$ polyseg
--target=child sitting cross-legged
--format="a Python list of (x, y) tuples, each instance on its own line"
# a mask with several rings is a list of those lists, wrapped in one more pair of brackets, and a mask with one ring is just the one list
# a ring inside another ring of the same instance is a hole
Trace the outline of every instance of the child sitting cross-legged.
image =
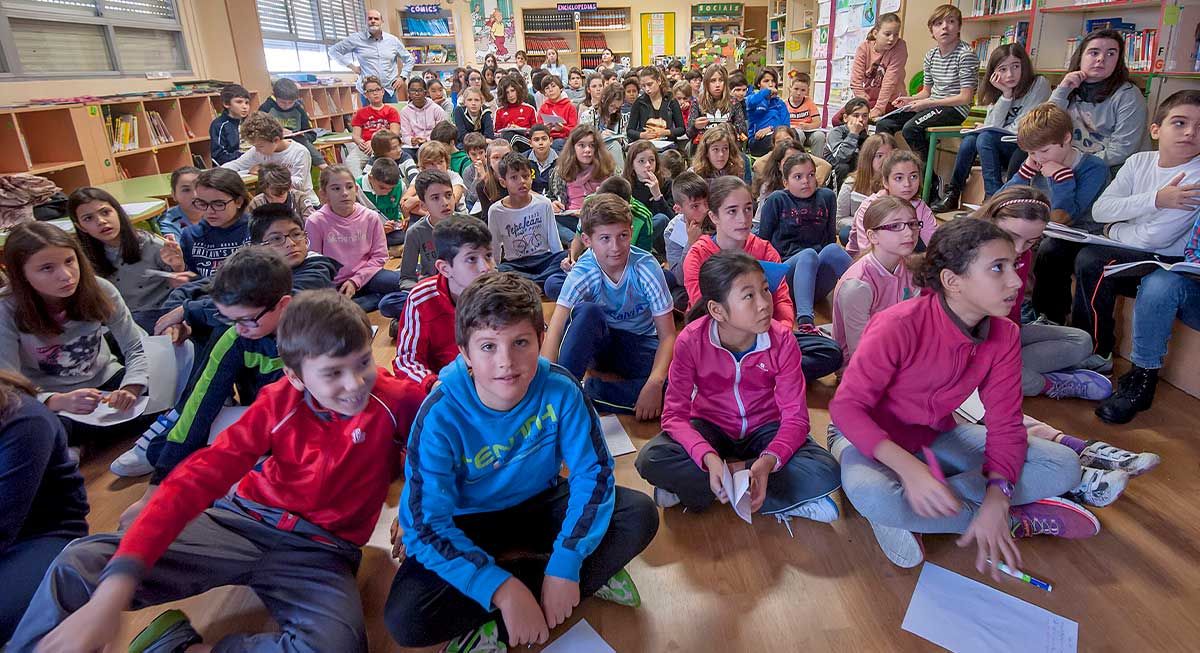
[(458, 355), (453, 328), (456, 302), (469, 284), (481, 275), (494, 269), (491, 234), (479, 220), (469, 216), (452, 215), (432, 228), (432, 238), (436, 253), (435, 274), (418, 282), (409, 294), (404, 305), (393, 368), (397, 376), (411, 378), (429, 393), (437, 381), (437, 373)]
[(290, 174), (284, 166), (274, 163), (261, 164), (258, 173), (258, 187), (263, 191), (251, 200), (248, 208), (252, 211), (257, 208), (269, 204), (285, 204), (303, 220), (316, 209), (313, 200), (305, 194), (292, 188), (292, 182)]
[(743, 251), (719, 252), (704, 262), (699, 273), (702, 298), (693, 309), (690, 324), (681, 331), (672, 360), (662, 422), (664, 430), (643, 448), (636, 461), (637, 470), (655, 489), (655, 502), (665, 508), (681, 503), (686, 509), (701, 510), (716, 500), (730, 501), (721, 483), (726, 459), (741, 461), (750, 469), (751, 510), (786, 522), (796, 516), (823, 522), (835, 521), (840, 513), (830, 494), (840, 486), (839, 467), (831, 455), (810, 437), (801, 354), (788, 325), (772, 320), (773, 300), (761, 264)]
[(356, 201), (358, 188), (350, 169), (342, 165), (333, 165), (323, 170), (320, 177), (321, 193), (327, 203), (311, 215), (306, 225), (310, 250), (330, 257), (343, 265), (334, 280), (340, 292), (355, 299), (364, 310), (374, 311), (383, 295), (399, 290), (400, 278), (398, 271), (384, 269), (388, 254), (383, 225), (379, 215)]
[(658, 529), (658, 515), (650, 498), (639, 492), (614, 485), (613, 461), (607, 450), (598, 417), (573, 375), (537, 356), (545, 328), (540, 293), (534, 284), (512, 273), (487, 273), (469, 285), (456, 302), (454, 331), (460, 355), (442, 371), (410, 434), (399, 518), (407, 555), (396, 574), (384, 613), (390, 633), (402, 647), (430, 647), (452, 640), (444, 650), (494, 650), (545, 642), (551, 630), (568, 619), (581, 599), (592, 595), (630, 607), (641, 605), (638, 591), (624, 567), (648, 545)]
[(293, 140), (284, 138), (282, 127), (275, 119), (264, 113), (260, 112), (253, 114), (244, 121), (240, 128), (241, 137), (250, 143), (252, 147), (235, 160), (224, 163), (221, 167), (240, 172), (257, 173), (261, 165), (268, 163), (277, 163), (285, 167), (289, 172), (293, 188), (301, 192), (315, 204), (317, 197), (313, 189), (310, 171), (312, 163), (311, 157), (306, 148)]
[[(972, 218), (955, 219), (935, 232), (914, 279), (927, 293), (885, 309), (872, 317), (830, 405), (829, 451), (840, 461), (844, 494), (871, 525), (880, 547), (889, 560), (900, 567), (914, 567), (925, 558), (920, 533), (961, 533), (958, 545), (977, 545), (976, 570), (983, 574), (987, 557), (1019, 570), (1021, 559), (1014, 539), (1044, 534), (1067, 538), (1087, 538), (1099, 532), (1099, 522), (1083, 507), (1058, 497), (1080, 485), (1080, 458), (1067, 447), (1027, 435), (1022, 415), (1020, 336), (1018, 326), (1007, 319), (1021, 286), (1012, 238), (994, 224)], [(953, 413), (977, 388), (987, 413), (987, 425), (956, 424)]]
[[(170, 335), (177, 342), (190, 336), (207, 349), (197, 360), (201, 361), (181, 398), (181, 405), (161, 415), (129, 451), (115, 459), (110, 468), (115, 475), (126, 477), (140, 476), (153, 472), (148, 450), (170, 445), (155, 441), (173, 429), (201, 373), (206, 380), (202, 392), (220, 395), (211, 410), (218, 410), (231, 395), (232, 386), (218, 383), (221, 372), (202, 372), (215, 365), (234, 364), (233, 380), (244, 403), (248, 403), (259, 387), (277, 379), (279, 367), (274, 349), (272, 314), (278, 318), (278, 311), (263, 313), (289, 290), (271, 290), (270, 276), (277, 273), (276, 261), (260, 252), (254, 256), (243, 253), (237, 253), (238, 267), (222, 277), (221, 271), (211, 278), (194, 282), (173, 290), (163, 306), (168, 312), (156, 322), (154, 333)], [(291, 294), (310, 289), (333, 288), (333, 278), (342, 265), (335, 260), (308, 250), (308, 240), (303, 221), (285, 204), (270, 204), (254, 209), (250, 222), (251, 243), (265, 247), (282, 257), (289, 271), (287, 276)], [(260, 315), (255, 326), (244, 320), (241, 329), (230, 328), (238, 315)], [(241, 352), (247, 347), (254, 351), (245, 355)], [(198, 438), (207, 436), (205, 432), (193, 435)]]
[(684, 262), (689, 250), (702, 236), (704, 223), (708, 212), (708, 183), (695, 173), (689, 170), (672, 180), (671, 186), (674, 211), (675, 215), (668, 223), (664, 231), (665, 250), (668, 273), (668, 285), (671, 289), (676, 309), (682, 312), (687, 308), (688, 300), (685, 284)]
[(365, 200), (364, 204), (378, 213), (382, 219), (387, 245), (391, 247), (405, 244), (407, 222), (401, 207), (405, 189), (399, 166), (390, 158), (382, 157), (374, 160), (367, 173), (359, 179), (359, 187)]
[(561, 268), (561, 262), (568, 255), (564, 249), (550, 201), (543, 196), (531, 192), (531, 169), (529, 158), (509, 150), (496, 166), (499, 180), (508, 194), (499, 201), (491, 205), (486, 219), (493, 238), (493, 256), (500, 255), (499, 270), (516, 272), (542, 286)]
[(588, 395), (603, 407), (634, 413), (641, 420), (655, 419), (661, 412), (663, 388), (675, 339), (672, 298), (661, 266), (650, 252), (631, 246), (632, 218), (628, 202), (610, 193), (601, 193), (588, 198), (581, 213), (581, 238), (588, 250), (581, 255), (568, 272), (543, 344), (542, 356), (565, 367), (580, 380), (593, 365), (597, 371), (614, 374), (620, 380), (605, 380), (592, 375), (584, 384)]
[[(316, 651), (365, 651), (367, 645), (363, 614), (354, 575), (404, 451), (399, 439), (412, 423), (423, 393), (410, 381), (395, 378), (373, 366), (370, 327), (367, 316), (347, 298), (331, 290), (303, 292), (288, 307), (279, 323), (278, 340), (286, 377), (263, 389), (242, 418), (220, 434), (212, 446), (193, 454), (170, 475), (128, 530), (76, 539), (53, 563), (9, 645), (12, 650), (101, 650), (113, 644), (122, 611), (178, 600), (220, 586), (245, 583), (263, 599), (281, 630), (277, 632), (229, 635), (216, 645), (217, 650), (279, 650), (291, 647)], [(182, 612), (165, 611), (132, 642), (130, 651), (180, 650), (203, 643)]]

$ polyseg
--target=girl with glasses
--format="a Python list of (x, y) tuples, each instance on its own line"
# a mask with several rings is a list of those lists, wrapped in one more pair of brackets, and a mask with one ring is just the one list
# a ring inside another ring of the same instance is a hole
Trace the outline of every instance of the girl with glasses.
[(223, 167), (203, 171), (196, 181), (196, 195), (192, 200), (193, 208), (201, 213), (201, 222), (186, 229), (179, 239), (186, 269), (203, 279), (212, 276), (223, 261), (249, 241), (247, 209), (251, 199), (239, 174)]
[(851, 257), (857, 258), (862, 251), (866, 249), (868, 240), (863, 220), (866, 211), (872, 203), (885, 196), (892, 196), (911, 202), (922, 225), (916, 251), (921, 252), (930, 240), (937, 226), (936, 219), (928, 205), (919, 196), (922, 184), (922, 160), (909, 150), (896, 150), (884, 160), (881, 168), (882, 178), (882, 189), (865, 199), (857, 210), (846, 248)]

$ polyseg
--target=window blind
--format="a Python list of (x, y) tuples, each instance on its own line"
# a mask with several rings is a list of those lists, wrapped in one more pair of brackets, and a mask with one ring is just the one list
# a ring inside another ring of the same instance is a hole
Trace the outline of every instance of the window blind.
[(104, 27), (99, 25), (17, 19), (10, 19), (10, 27), (20, 60), (26, 73), (104, 72), (114, 70), (106, 45), (106, 39)]
[(188, 68), (179, 41), (179, 33), (165, 30), (155, 30), (124, 27), (114, 27), (116, 42), (122, 69), (131, 72), (169, 71), (184, 70)]
[(104, 0), (104, 15), (125, 16), (152, 19), (162, 19), (171, 20), (176, 18), (172, 0)]

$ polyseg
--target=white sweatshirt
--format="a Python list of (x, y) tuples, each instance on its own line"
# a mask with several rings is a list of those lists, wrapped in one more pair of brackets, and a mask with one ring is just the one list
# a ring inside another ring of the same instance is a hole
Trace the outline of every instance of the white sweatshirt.
[(290, 174), (293, 189), (300, 191), (315, 204), (319, 204), (319, 200), (313, 188), (310, 170), (312, 165), (311, 156), (305, 147), (295, 141), (287, 139), (288, 147), (283, 151), (265, 157), (252, 148), (243, 153), (237, 158), (220, 166), (241, 172), (248, 171), (254, 166), (259, 166), (265, 163), (273, 163), (281, 165), (287, 168)]
[(1159, 153), (1155, 151), (1134, 153), (1125, 162), (1114, 179), (1092, 206), (1092, 216), (1096, 223), (1111, 223), (1108, 232), (1109, 238), (1140, 248), (1171, 256), (1182, 256), (1188, 236), (1200, 210), (1164, 209), (1155, 208), (1155, 194), (1181, 172), (1185, 174), (1183, 184), (1200, 184), (1200, 155), (1181, 165), (1168, 168), (1159, 167)]

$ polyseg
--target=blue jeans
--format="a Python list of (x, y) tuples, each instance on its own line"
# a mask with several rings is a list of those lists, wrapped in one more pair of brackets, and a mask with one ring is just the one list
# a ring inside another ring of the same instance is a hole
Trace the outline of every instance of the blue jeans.
[(978, 151), (977, 145), (979, 134), (973, 133), (964, 135), (961, 139), (957, 153), (951, 181), (954, 187), (960, 190), (965, 186)]
[(560, 347), (558, 362), (581, 381), (589, 367), (621, 377), (622, 381), (605, 381), (590, 377), (585, 384), (585, 391), (601, 408), (611, 412), (632, 412), (641, 391), (651, 371), (658, 346), (657, 335), (644, 335), (609, 327), (604, 310), (597, 303), (581, 302), (574, 307)]
[(1157, 270), (1141, 279), (1134, 307), (1132, 361), (1137, 366), (1148, 369), (1158, 369), (1162, 367), (1176, 316), (1192, 329), (1200, 330), (1200, 282), (1187, 276), (1164, 270)]
[(387, 294), (394, 292), (399, 289), (401, 279), (398, 271), (385, 269), (381, 269), (361, 288), (354, 294), (353, 301), (369, 313), (377, 309), (382, 298)]
[(397, 319), (402, 315), (405, 304), (411, 289), (407, 289), (386, 294), (379, 300), (378, 307), (380, 314), (384, 317), (392, 319)]
[(565, 281), (565, 276), (562, 272), (561, 263), (568, 253), (564, 251), (535, 254), (516, 259), (505, 260), (497, 266), (498, 271), (505, 272), (514, 272), (534, 282), (539, 288), (543, 288), (551, 277), (561, 273)]
[(981, 165), (986, 198), (999, 191), (1007, 179), (1013, 158), (1020, 150), (1016, 143), (1003, 141), (1001, 134), (994, 132), (987, 132), (979, 135), (976, 144)]
[(47, 569), (58, 555), (73, 538), (66, 536), (45, 536), (16, 541), (0, 555), (0, 578), (4, 579), (5, 591), (0, 594), (0, 643), (7, 642), (12, 635), (30, 603)]
[(815, 297), (824, 297), (832, 291), (841, 275), (851, 266), (852, 260), (848, 253), (838, 244), (830, 243), (819, 250), (808, 248), (793, 255), (785, 262), (789, 269), (788, 279), (793, 295), (797, 318), (806, 318), (811, 321), (814, 314)]

